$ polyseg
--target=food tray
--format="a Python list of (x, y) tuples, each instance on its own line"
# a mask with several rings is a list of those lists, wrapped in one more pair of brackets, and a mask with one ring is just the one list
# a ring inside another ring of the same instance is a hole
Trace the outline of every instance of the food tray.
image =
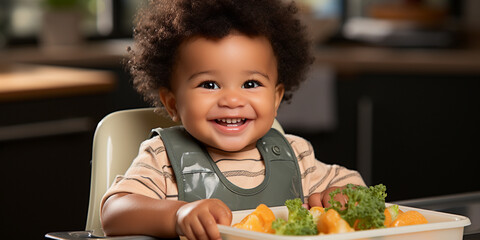
[[(283, 236), (257, 232), (234, 228), (229, 226), (218, 225), (223, 240), (248, 240), (250, 239), (265, 240), (348, 240), (358, 239), (385, 240), (416, 240), (420, 239), (425, 240), (461, 240), (463, 236), (464, 227), (470, 225), (470, 219), (463, 216), (434, 211), (402, 206), (398, 206), (402, 211), (415, 210), (423, 214), (429, 223), (427, 224), (415, 225), (399, 227), (359, 231), (347, 233), (309, 236)], [(277, 218), (287, 219), (288, 215), (288, 209), (284, 206), (280, 207), (270, 207)], [(236, 211), (233, 214), (232, 225), (241, 221), (241, 220), (255, 209), (250, 210)], [(385, 204), (388, 206), (392, 204)]]

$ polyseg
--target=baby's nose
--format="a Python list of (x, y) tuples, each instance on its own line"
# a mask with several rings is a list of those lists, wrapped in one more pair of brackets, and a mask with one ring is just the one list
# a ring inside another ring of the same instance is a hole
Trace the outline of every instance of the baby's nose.
[(241, 107), (245, 105), (247, 101), (247, 98), (241, 94), (241, 92), (237, 90), (224, 90), (224, 92), (221, 97), (219, 101), (219, 105), (222, 107), (226, 107), (231, 108)]

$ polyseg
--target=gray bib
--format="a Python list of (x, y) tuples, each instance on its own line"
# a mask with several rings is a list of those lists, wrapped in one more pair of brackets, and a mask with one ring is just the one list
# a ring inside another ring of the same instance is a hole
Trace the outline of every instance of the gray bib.
[(203, 199), (216, 198), (221, 200), (232, 210), (254, 209), (261, 203), (271, 206), (282, 206), (287, 199), (299, 198), (303, 199), (303, 195), (300, 172), (297, 160), (293, 150), (284, 136), (275, 129), (271, 129), (265, 136), (258, 140), (256, 145), (265, 163), (265, 180), (256, 187), (249, 189), (240, 188), (229, 181), (220, 171), (202, 144), (195, 140), (181, 125), (164, 129), (158, 128), (151, 131), (153, 135), (159, 134), (163, 141), (174, 172), (179, 194), (178, 199), (189, 202)]

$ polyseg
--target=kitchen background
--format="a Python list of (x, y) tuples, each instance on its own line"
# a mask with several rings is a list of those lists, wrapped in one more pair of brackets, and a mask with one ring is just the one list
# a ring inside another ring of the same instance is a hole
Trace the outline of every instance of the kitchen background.
[[(315, 63), (306, 82), (298, 91), (290, 105), (282, 105), (278, 117), (286, 132), (302, 136), (312, 142), (317, 159), (359, 170), (368, 184), (384, 183), (387, 187), (389, 202), (444, 196), (477, 196), (474, 210), (463, 210), (466, 214), (475, 210), (478, 214), (469, 216), (474, 223), (478, 221), (480, 184), (478, 178), (480, 154), (480, 1), (470, 0), (363, 0), (298, 0), (301, 16), (307, 25), (314, 44)], [(96, 125), (101, 118), (113, 111), (148, 106), (131, 87), (130, 78), (123, 65), (126, 48), (132, 44), (131, 38), (133, 14), (147, 1), (133, 0), (0, 0), (0, 159), (2, 163), (1, 228), (6, 235), (37, 239), (52, 231), (84, 230), (90, 183), (90, 166), (92, 139)], [(468, 231), (479, 232), (478, 226), (471, 226)]]

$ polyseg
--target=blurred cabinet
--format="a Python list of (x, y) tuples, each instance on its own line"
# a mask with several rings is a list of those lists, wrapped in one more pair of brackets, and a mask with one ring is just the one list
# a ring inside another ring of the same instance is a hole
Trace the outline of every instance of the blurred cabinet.
[(474, 179), (480, 166), (480, 152), (478, 148), (480, 144), (480, 94), (480, 75), (452, 75), (391, 73), (375, 74), (360, 74), (354, 78), (338, 80), (339, 115), (340, 125), (339, 138), (346, 140), (340, 142), (352, 144), (346, 150), (355, 153), (348, 156), (356, 159), (356, 166), (371, 184), (383, 183), (387, 186), (390, 200), (408, 199), (480, 190), (480, 185)]
[(0, 67), (0, 159), (3, 164), (1, 179), (3, 183), (0, 203), (3, 207), (1, 228), (5, 239), (42, 239), (45, 232), (84, 229), (87, 211), (90, 182), (90, 164), (93, 135), (97, 122), (110, 111), (109, 96), (115, 85), (116, 77), (112, 72), (104, 71), (29, 65), (4, 66)]
[(480, 165), (480, 152), (478, 148), (480, 144), (480, 79), (480, 49), (404, 49), (352, 46), (334, 47), (318, 48), (316, 55), (317, 64), (332, 66), (336, 71), (336, 91), (337, 127), (333, 131), (306, 135), (312, 142), (318, 159), (331, 163), (337, 163), (360, 171), (369, 185), (381, 183), (386, 184), (388, 195), (387, 200), (391, 201), (480, 190), (480, 186), (475, 178)]

